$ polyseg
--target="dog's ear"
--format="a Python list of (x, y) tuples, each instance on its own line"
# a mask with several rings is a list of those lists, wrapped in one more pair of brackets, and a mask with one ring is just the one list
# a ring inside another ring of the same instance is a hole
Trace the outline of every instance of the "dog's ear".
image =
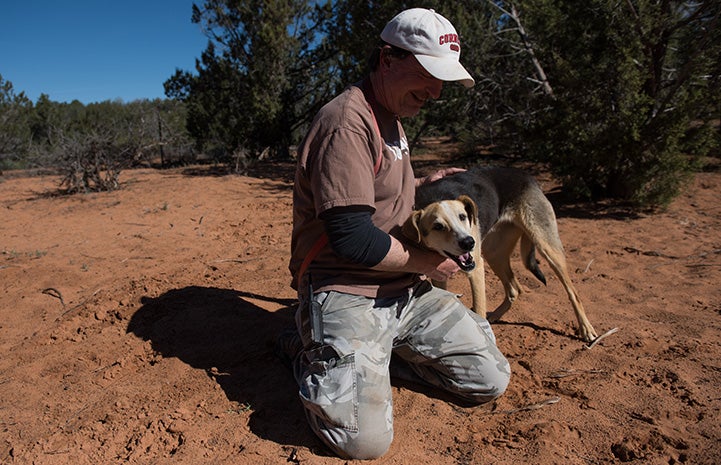
[(471, 224), (476, 224), (478, 219), (478, 210), (476, 205), (472, 198), (466, 195), (462, 195), (457, 198), (458, 202), (459, 201), (463, 204), (467, 214), (469, 216)]
[(421, 243), (421, 235), (420, 228), (418, 223), (420, 219), (422, 214), (422, 210), (414, 210), (411, 215), (407, 218), (402, 227), (402, 232), (404, 236), (411, 240), (415, 243)]

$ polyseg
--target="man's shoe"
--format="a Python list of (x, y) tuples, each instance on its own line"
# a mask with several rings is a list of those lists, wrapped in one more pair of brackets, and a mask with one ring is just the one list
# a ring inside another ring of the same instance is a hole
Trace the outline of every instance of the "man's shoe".
[(275, 355), (280, 359), (284, 366), (293, 371), (294, 361), (303, 349), (303, 346), (299, 335), (294, 325), (281, 331), (276, 340), (274, 351)]

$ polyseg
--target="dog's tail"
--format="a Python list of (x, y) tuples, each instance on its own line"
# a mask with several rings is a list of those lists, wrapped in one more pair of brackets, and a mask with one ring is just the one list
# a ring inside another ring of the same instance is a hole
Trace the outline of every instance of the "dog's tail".
[(536, 257), (536, 249), (534, 244), (526, 234), (523, 234), (521, 238), (521, 252), (524, 265), (535, 277), (545, 285), (547, 285), (545, 276), (541, 270), (540, 271), (539, 263)]

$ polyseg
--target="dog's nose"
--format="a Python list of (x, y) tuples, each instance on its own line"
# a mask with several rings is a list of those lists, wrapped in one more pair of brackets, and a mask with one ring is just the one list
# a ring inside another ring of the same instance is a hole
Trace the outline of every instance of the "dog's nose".
[(475, 241), (473, 237), (471, 236), (466, 236), (466, 237), (462, 239), (459, 241), (459, 245), (463, 250), (468, 251), (472, 250), (473, 249), (475, 245)]

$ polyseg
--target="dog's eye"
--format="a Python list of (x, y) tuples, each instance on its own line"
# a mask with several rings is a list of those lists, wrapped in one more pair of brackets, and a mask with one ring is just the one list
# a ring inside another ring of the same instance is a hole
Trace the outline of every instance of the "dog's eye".
[(443, 231), (445, 228), (443, 224), (441, 223), (434, 223), (432, 227), (433, 230), (439, 231)]
[(465, 214), (460, 214), (459, 217), (460, 220), (465, 222), (467, 219), (467, 215)]

